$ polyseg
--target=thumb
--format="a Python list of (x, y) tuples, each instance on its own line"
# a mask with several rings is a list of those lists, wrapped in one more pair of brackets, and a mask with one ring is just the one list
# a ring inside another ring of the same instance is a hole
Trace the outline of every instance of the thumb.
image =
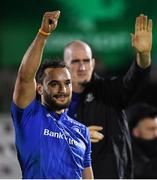
[(131, 33), (130, 32), (131, 38), (131, 42), (133, 47), (134, 47), (135, 37), (135, 35)]

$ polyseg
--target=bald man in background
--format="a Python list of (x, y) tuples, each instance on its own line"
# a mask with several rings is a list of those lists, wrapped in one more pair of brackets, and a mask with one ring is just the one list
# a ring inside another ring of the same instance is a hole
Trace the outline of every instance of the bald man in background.
[(133, 176), (132, 155), (129, 131), (124, 111), (129, 101), (142, 81), (147, 78), (150, 70), (151, 58), (150, 54), (152, 45), (152, 21), (147, 19), (147, 16), (142, 14), (136, 18), (135, 27), (135, 33), (131, 34), (132, 38), (131, 42), (137, 53), (136, 61), (134, 62), (126, 75), (121, 79), (116, 78), (118, 77), (106, 78), (100, 77), (94, 73), (95, 60), (94, 60), (90, 46), (85, 42), (77, 40), (72, 42), (65, 46), (64, 53), (64, 61), (69, 69), (72, 77), (72, 84), (73, 88), (72, 101), (69, 107), (68, 115), (89, 127), (92, 144), (92, 164), (95, 178), (110, 178), (115, 179), (132, 178)]

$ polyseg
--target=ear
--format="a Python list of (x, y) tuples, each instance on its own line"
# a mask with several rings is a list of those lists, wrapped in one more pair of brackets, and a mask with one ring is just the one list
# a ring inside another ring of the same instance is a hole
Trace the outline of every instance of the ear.
[(36, 85), (36, 89), (38, 93), (38, 94), (42, 95), (43, 93), (43, 85), (38, 83)]
[(138, 138), (140, 135), (138, 128), (134, 127), (136, 128), (133, 128), (132, 133), (133, 136)]
[(93, 70), (95, 67), (95, 60), (96, 59), (92, 58), (93, 66)]

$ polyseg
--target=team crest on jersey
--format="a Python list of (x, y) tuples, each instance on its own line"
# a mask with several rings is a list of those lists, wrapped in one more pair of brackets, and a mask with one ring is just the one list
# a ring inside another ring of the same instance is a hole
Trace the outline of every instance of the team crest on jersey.
[(81, 131), (81, 129), (77, 126), (72, 126), (72, 129), (77, 132), (80, 133)]
[(86, 102), (90, 102), (93, 101), (94, 97), (92, 93), (88, 93), (86, 97)]

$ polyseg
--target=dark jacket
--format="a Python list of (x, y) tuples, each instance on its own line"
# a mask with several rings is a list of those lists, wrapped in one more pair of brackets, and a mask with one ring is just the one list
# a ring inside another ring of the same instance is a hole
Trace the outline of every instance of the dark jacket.
[(134, 178), (137, 179), (157, 179), (157, 139), (151, 140), (150, 142), (148, 141), (142, 140), (135, 138), (132, 137), (132, 147), (133, 151), (134, 169)]
[(123, 110), (126, 106), (129, 100), (142, 80), (148, 76), (149, 68), (144, 70), (140, 68), (134, 63), (128, 72), (123, 79), (119, 79), (115, 77), (109, 78), (104, 79), (94, 75), (92, 80), (87, 86), (85, 90), (81, 95), (81, 99), (78, 106), (76, 119), (81, 122), (85, 124), (86, 126), (95, 125), (103, 126), (103, 130), (104, 138), (101, 142), (92, 144), (92, 164), (95, 178), (132, 178), (133, 171), (132, 164), (132, 158), (130, 138), (128, 127), (125, 114)]

